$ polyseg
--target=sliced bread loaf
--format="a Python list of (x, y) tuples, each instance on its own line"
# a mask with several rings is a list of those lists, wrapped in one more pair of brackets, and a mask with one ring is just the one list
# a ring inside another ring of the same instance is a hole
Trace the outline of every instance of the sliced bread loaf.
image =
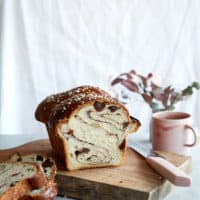
[(46, 181), (45, 185), (41, 188), (32, 190), (24, 195), (20, 200), (53, 200), (57, 194), (57, 185), (54, 181), (55, 176), (56, 172), (56, 165), (54, 161), (51, 157), (47, 157), (46, 155), (42, 154), (31, 154), (22, 156), (18, 153), (15, 153), (10, 159), (10, 160), (18, 162), (29, 162), (36, 163), (40, 165), (41, 165)]
[(36, 163), (40, 165), (41, 165), (42, 169), (44, 173), (45, 179), (46, 177), (47, 182), (50, 181), (54, 181), (55, 176), (56, 172), (56, 165), (54, 160), (50, 157), (46, 156), (46, 155), (41, 153), (41, 154), (36, 153), (25, 155), (23, 155), (23, 156), (18, 153), (16, 153), (11, 156), (10, 160), (16, 162), (27, 162)]
[(2, 162), (4, 163), (0, 163), (0, 200), (17, 200), (33, 189), (37, 189), (43, 187), (45, 184), (46, 180), (44, 176), (44, 174), (41, 168), (37, 163), (15, 162)]
[(42, 101), (38, 106), (35, 113), (36, 119), (42, 122), (46, 125), (53, 150), (57, 156), (63, 163), (66, 169), (73, 170), (88, 168), (111, 166), (119, 166), (124, 160), (126, 152), (126, 142), (128, 134), (137, 131), (141, 125), (138, 120), (130, 116), (126, 107), (114, 99), (106, 92), (97, 87), (89, 86), (81, 86), (65, 92), (49, 96)]

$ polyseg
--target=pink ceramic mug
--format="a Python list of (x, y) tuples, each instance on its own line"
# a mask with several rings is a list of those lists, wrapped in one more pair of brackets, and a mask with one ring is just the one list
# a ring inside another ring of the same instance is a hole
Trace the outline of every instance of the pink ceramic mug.
[[(191, 115), (186, 113), (180, 112), (171, 112), (165, 111), (167, 112), (162, 112), (154, 113), (152, 117), (151, 131), (152, 141), (152, 146), (153, 150), (158, 150), (170, 152), (185, 155), (189, 152), (187, 152), (188, 147), (192, 147), (196, 145), (198, 141), (198, 134), (199, 136), (197, 129), (193, 128), (191, 125)], [(190, 142), (188, 141), (192, 133), (193, 135), (192, 140), (194, 141)]]

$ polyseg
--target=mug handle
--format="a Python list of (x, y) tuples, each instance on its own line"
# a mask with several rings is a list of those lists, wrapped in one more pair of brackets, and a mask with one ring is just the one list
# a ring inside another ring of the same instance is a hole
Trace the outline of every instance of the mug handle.
[(185, 144), (184, 146), (188, 147), (192, 147), (196, 145), (197, 145), (199, 138), (198, 134), (196, 133), (199, 133), (197, 129), (195, 129), (189, 125), (185, 125), (186, 130), (187, 129), (190, 129), (192, 131), (194, 138), (194, 139), (193, 143), (189, 144)]

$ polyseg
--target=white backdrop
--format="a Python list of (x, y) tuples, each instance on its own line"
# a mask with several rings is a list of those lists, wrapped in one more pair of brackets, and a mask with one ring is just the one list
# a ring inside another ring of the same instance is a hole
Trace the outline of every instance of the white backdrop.
[[(42, 124), (34, 120), (34, 112), (37, 105), (43, 98), (50, 94), (63, 91), (82, 84), (89, 84), (108, 89), (108, 77), (117, 75), (119, 73), (133, 69), (140, 73), (145, 75), (152, 72), (163, 77), (165, 83), (183, 87), (195, 80), (200, 81), (200, 19), (199, 15), (200, 1), (196, 0), (168, 0), (164, 1), (128, 0), (60, 0), (56, 1), (50, 0), (23, 0), (0, 0), (0, 48), (0, 134), (32, 134), (40, 132), (46, 132)], [(178, 110), (190, 112), (193, 116), (195, 124), (200, 128), (200, 104), (199, 100), (200, 94), (196, 93), (190, 100), (179, 105)], [(134, 111), (138, 106), (132, 104), (131, 108), (134, 116), (140, 119), (144, 125), (148, 123), (149, 116), (145, 105)]]

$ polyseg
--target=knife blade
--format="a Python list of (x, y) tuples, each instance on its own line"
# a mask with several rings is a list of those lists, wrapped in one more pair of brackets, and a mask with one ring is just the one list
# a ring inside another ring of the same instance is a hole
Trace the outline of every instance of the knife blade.
[(146, 161), (152, 169), (153, 169), (172, 183), (176, 185), (177, 186), (181, 186), (186, 187), (191, 185), (191, 177), (187, 175), (187, 174), (177, 167), (170, 162), (166, 160), (166, 159), (155, 152), (151, 150), (151, 148), (147, 145), (138, 142), (134, 142), (132, 141), (128, 146), (145, 158)]

